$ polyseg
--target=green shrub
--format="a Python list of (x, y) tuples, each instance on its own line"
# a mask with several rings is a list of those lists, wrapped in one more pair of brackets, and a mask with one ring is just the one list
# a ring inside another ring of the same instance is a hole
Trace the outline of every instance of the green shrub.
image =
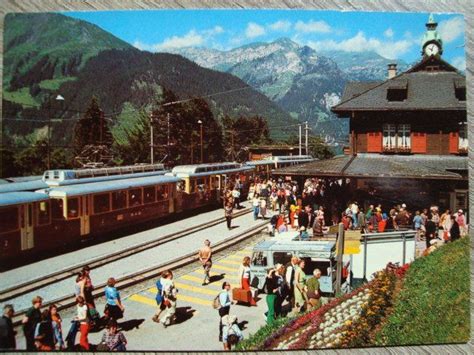
[(393, 313), (387, 319), (376, 338), (378, 345), (398, 345), (467, 342), (470, 337), (470, 315), (469, 302), (470, 298), (469, 238), (467, 237), (444, 246), (430, 255), (416, 260), (411, 266), (407, 273), (403, 287), (395, 302)]

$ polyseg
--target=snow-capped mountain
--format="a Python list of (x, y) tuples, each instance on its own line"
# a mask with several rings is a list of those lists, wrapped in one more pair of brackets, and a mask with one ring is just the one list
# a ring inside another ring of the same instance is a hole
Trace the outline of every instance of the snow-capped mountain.
[[(347, 137), (347, 122), (337, 118), (330, 112), (330, 108), (339, 102), (347, 81), (358, 80), (384, 80), (387, 75), (387, 64), (394, 62), (382, 57), (373, 52), (356, 53), (338, 52), (323, 52), (319, 53), (307, 46), (302, 46), (287, 38), (282, 38), (270, 43), (257, 42), (227, 51), (222, 51), (205, 48), (184, 48), (173, 51), (205, 67), (230, 73), (240, 78), (264, 94), (301, 121), (308, 121), (314, 132), (323, 136), (327, 135), (337, 138)], [(403, 62), (399, 64), (399, 70), (407, 70), (407, 64)]]

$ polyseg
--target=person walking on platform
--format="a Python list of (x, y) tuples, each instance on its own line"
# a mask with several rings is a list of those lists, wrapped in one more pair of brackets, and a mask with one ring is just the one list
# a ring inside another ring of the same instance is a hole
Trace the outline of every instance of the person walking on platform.
[(14, 315), (14, 307), (10, 304), (6, 304), (3, 309), (3, 315), (0, 319), (0, 351), (11, 350), (16, 350), (16, 342), (15, 338), (16, 332), (13, 327), (12, 319)]
[(202, 266), (204, 270), (204, 280), (202, 285), (204, 286), (209, 284), (210, 282), (210, 272), (212, 265), (212, 260), (211, 258), (212, 254), (212, 250), (210, 246), (211, 242), (207, 239), (204, 241), (204, 245), (199, 251), (198, 256)]
[(305, 282), (306, 276), (304, 272), (305, 262), (303, 259), (299, 260), (299, 261), (295, 271), (294, 289), (295, 299), (295, 313), (299, 313), (304, 307), (306, 302), (306, 297)]
[(124, 307), (121, 302), (120, 294), (116, 287), (115, 288), (116, 280), (113, 278), (109, 278), (107, 282), (107, 286), (105, 288), (106, 305), (105, 308), (104, 313), (107, 319), (113, 319), (117, 320), (123, 318)]
[(76, 298), (77, 305), (76, 310), (77, 308), (77, 316), (73, 319), (79, 323), (81, 336), (80, 337), (80, 344), (81, 350), (86, 350), (87, 352), (90, 348), (90, 345), (88, 339), (89, 328), (88, 309), (84, 299), (81, 295)]
[(223, 317), (229, 314), (232, 303), (230, 296), (230, 292), (231, 286), (229, 282), (225, 281), (224, 281), (222, 285), (222, 291), (218, 294), (218, 298), (220, 307), (218, 308), (219, 318), (220, 316), (219, 329), (219, 342), (223, 341), (222, 337), (223, 333), (222, 334), (223, 329), (222, 318)]
[(251, 291), (250, 282), (251, 277), (250, 268), (250, 260), (251, 260), (249, 256), (245, 256), (241, 265), (239, 266), (238, 277), (240, 284), (240, 288), (247, 290), (251, 292), (250, 305), (251, 306), (257, 306), (256, 302), (253, 295)]
[(62, 328), (62, 321), (61, 317), (58, 312), (57, 307), (57, 306), (53, 304), (54, 305), (50, 305), (49, 310), (53, 328), (55, 340), (55, 342), (59, 350), (64, 350), (65, 348), (65, 343), (63, 339)]
[(260, 202), (259, 198), (258, 193), (255, 193), (253, 198), (252, 200), (253, 214), (254, 220), (257, 220), (259, 215), (260, 209)]
[(41, 313), (40, 309), (42, 304), (42, 298), (39, 296), (35, 296), (32, 301), (32, 306), (26, 313), (22, 321), (24, 334), (26, 342), (26, 351), (35, 351), (36, 349), (34, 335), (35, 330), (37, 325), (41, 320)]
[(275, 320), (275, 307), (278, 289), (278, 277), (275, 275), (276, 271), (275, 269), (269, 269), (266, 279), (266, 285), (267, 293), (266, 300), (268, 309), (267, 314), (267, 324), (272, 324)]
[(165, 328), (170, 325), (174, 320), (176, 311), (177, 303), (177, 294), (178, 290), (176, 288), (173, 279), (173, 275), (171, 271), (163, 281), (162, 279), (163, 291), (163, 302), (165, 306), (166, 312), (161, 322)]
[[(48, 349), (49, 348), (53, 350), (55, 349), (55, 339), (53, 326), (51, 318), (49, 309), (44, 309), (41, 314), (41, 321), (36, 325), (35, 332), (35, 341), (40, 340), (41, 344), (45, 345)], [(38, 349), (38, 344), (36, 344), (36, 345)]]
[(227, 226), (228, 230), (232, 230), (231, 223), (233, 215), (233, 207), (231, 203), (229, 202), (225, 205), (224, 209)]
[(156, 282), (157, 292), (155, 299), (159, 308), (155, 315), (152, 318), (153, 321), (159, 323), (160, 319), (159, 318), (161, 314), (166, 308), (164, 304), (163, 287), (164, 280), (168, 278), (171, 271), (167, 270), (161, 274), (161, 275), (160, 279)]
[(296, 270), (299, 259), (295, 256), (294, 255), (291, 259), (290, 263), (287, 264), (286, 269), (285, 277), (287, 285), (289, 286), (289, 290), (288, 294), (289, 298), (288, 300), (291, 305), (292, 309), (294, 306), (294, 283)]

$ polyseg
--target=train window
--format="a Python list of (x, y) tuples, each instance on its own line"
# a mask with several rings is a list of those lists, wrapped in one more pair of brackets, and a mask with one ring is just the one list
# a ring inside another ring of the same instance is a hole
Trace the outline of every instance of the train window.
[(158, 185), (157, 188), (157, 200), (160, 201), (166, 200), (168, 197), (168, 186), (166, 185)]
[(127, 192), (125, 191), (114, 191), (116, 192), (112, 192), (112, 209), (115, 210), (126, 208), (127, 196)]
[(203, 179), (197, 179), (196, 182), (195, 192), (201, 192), (201, 193), (205, 191), (206, 189), (206, 181), (203, 177)]
[(184, 191), (185, 185), (184, 181), (179, 181), (176, 185), (176, 189), (179, 193), (180, 192)]
[(18, 219), (18, 207), (9, 207), (7, 208), (1, 208), (0, 211), (0, 233), (8, 232), (16, 230), (19, 228)]
[(129, 205), (130, 207), (137, 206), (142, 204), (142, 193), (141, 189), (131, 189), (133, 190), (129, 190)]
[(62, 219), (64, 218), (63, 211), (63, 200), (61, 199), (51, 199), (51, 214), (53, 219)]
[(38, 225), (45, 225), (50, 223), (50, 206), (48, 201), (42, 201), (37, 204), (38, 209), (37, 210), (37, 215)]
[(274, 265), (279, 264), (285, 265), (289, 263), (291, 261), (292, 253), (282, 252), (274, 252), (273, 255), (273, 263)]
[(79, 199), (77, 198), (71, 198), (67, 200), (67, 214), (68, 218), (75, 218), (79, 217)]
[(156, 198), (156, 194), (155, 187), (153, 186), (149, 187), (145, 187), (144, 190), (144, 203), (151, 203), (155, 202)]
[(94, 195), (93, 199), (94, 205), (94, 213), (99, 213), (108, 212), (110, 209), (110, 200), (109, 195), (107, 192), (106, 194), (102, 194)]

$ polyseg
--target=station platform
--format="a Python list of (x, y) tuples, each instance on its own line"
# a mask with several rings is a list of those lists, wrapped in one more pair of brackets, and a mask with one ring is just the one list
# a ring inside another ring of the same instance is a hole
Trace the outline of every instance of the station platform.
[[(235, 236), (255, 226), (262, 224), (262, 218), (254, 222), (252, 214), (248, 213), (232, 220), (233, 229), (229, 231), (224, 222), (191, 234), (179, 239), (116, 261), (90, 271), (93, 283), (97, 285), (105, 282), (110, 277), (119, 278), (158, 265), (175, 260), (184, 255), (195, 252), (202, 246), (205, 239), (209, 239), (213, 243), (217, 243), (230, 237)], [(225, 214), (221, 208), (210, 212), (202, 213), (192, 217), (108, 242), (103, 243), (41, 261), (0, 274), (2, 281), (1, 288), (6, 289), (25, 282), (75, 265), (79, 265), (118, 250), (142, 243), (148, 240), (158, 239), (164, 235), (179, 231), (192, 226), (201, 224), (205, 221), (221, 217)], [(75, 278), (73, 277), (28, 293), (8, 302), (14, 304), (16, 310), (22, 310), (30, 307), (32, 298), (38, 294), (46, 301), (53, 301), (57, 299), (74, 293)], [(249, 207), (249, 202), (244, 202), (242, 206)]]

